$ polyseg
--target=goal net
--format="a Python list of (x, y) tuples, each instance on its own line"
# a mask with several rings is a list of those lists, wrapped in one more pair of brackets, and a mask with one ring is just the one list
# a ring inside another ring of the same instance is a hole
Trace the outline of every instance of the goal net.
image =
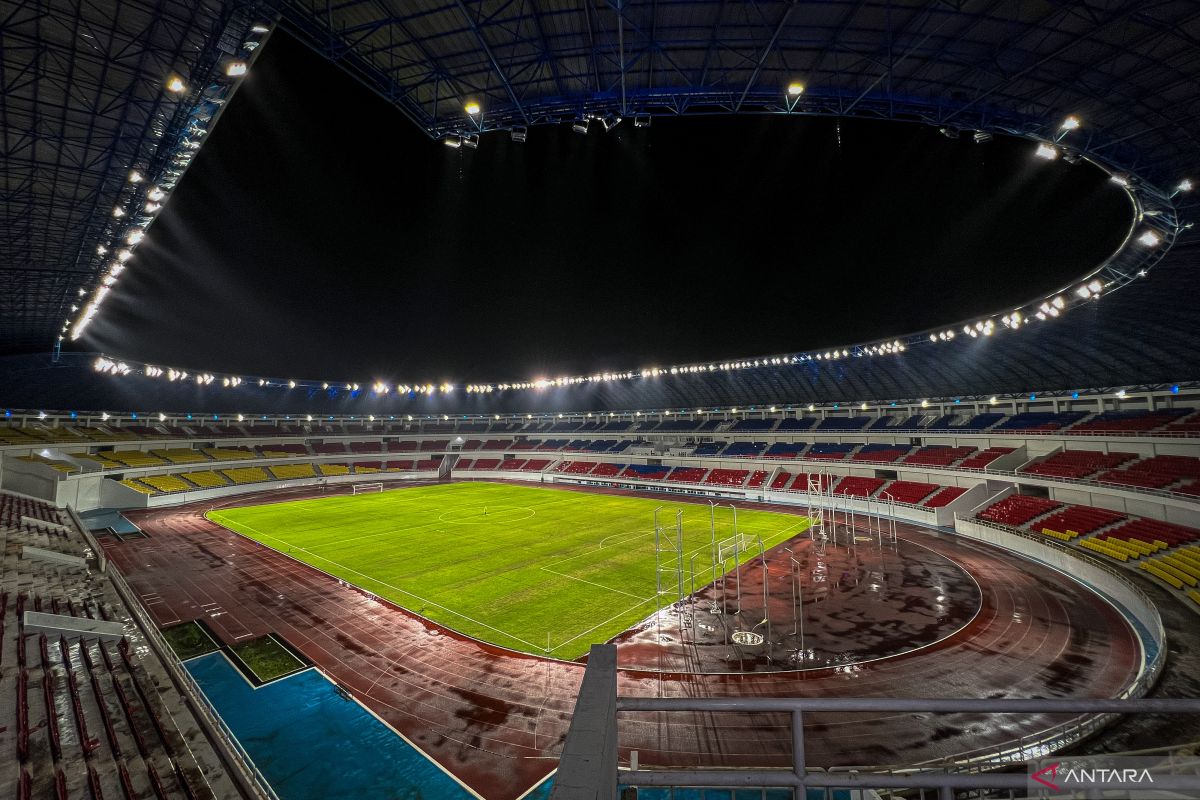
[(383, 483), (361, 483), (352, 485), (352, 494), (356, 495), (358, 494), (376, 492), (382, 492), (383, 488)]

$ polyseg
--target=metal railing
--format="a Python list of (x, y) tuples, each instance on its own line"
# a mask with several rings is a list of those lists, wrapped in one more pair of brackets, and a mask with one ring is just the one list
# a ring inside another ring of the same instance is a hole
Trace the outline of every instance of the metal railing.
[(233, 769), (231, 777), (248, 796), (264, 800), (280, 800), (267, 779), (256, 766), (235, 735), (224, 722), (216, 708), (211, 705), (203, 691), (175, 655), (173, 650), (142, 608), (132, 589), (116, 569), (109, 569), (106, 574), (181, 694), (186, 700), (217, 751)]
[[(813, 769), (807, 764), (803, 723), (805, 712), (844, 713), (878, 712), (896, 714), (1052, 714), (1097, 715), (1106, 720), (1117, 714), (1142, 713), (1200, 715), (1200, 698), (1157, 699), (993, 699), (906, 698), (618, 697), (615, 645), (593, 645), (551, 797), (555, 800), (592, 800), (615, 797), (618, 786), (703, 787), (787, 787), (798, 789), (938, 790), (940, 797), (952, 797), (956, 790), (1025, 789), (1028, 779), (1025, 773), (984, 772), (990, 769), (1044, 756), (1052, 751), (1046, 743), (1034, 748), (1020, 747), (1006, 760), (974, 763), (965, 769), (960, 765), (932, 769), (918, 764), (902, 769)], [(635, 712), (750, 713), (789, 714), (791, 721), (791, 769), (665, 769), (619, 768), (617, 750), (618, 714)], [(1155, 788), (1200, 792), (1200, 774), (1156, 777)], [(1062, 745), (1073, 743), (1086, 735), (1082, 726), (1070, 741), (1061, 740)]]

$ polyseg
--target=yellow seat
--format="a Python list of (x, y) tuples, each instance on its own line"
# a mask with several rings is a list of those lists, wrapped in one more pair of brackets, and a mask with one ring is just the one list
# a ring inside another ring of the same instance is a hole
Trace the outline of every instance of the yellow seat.
[(181, 473), (179, 476), (200, 488), (216, 488), (228, 486), (230, 483), (217, 473), (213, 471), (192, 471), (194, 472)]
[(348, 466), (344, 464), (319, 464), (317, 465), (321, 475), (330, 476), (346, 475), (350, 474), (350, 470)]
[(315, 477), (315, 472), (311, 463), (298, 464), (276, 465), (268, 467), (269, 471), (278, 479), (285, 479), (308, 478)]
[(133, 479), (122, 479), (120, 483), (144, 495), (155, 495), (157, 491)]
[(1177, 589), (1182, 588), (1183, 584), (1180, 579), (1169, 573), (1159, 568), (1153, 562), (1144, 562), (1139, 566), (1143, 569)]
[(259, 467), (248, 467), (244, 468), (235, 468), (220, 470), (224, 475), (236, 484), (245, 484), (266, 481), (271, 479), (263, 468)]
[(143, 483), (155, 488), (158, 492), (167, 493), (181, 491), (187, 491), (193, 488), (189, 483), (174, 475), (156, 475), (154, 476), (145, 476), (139, 479)]

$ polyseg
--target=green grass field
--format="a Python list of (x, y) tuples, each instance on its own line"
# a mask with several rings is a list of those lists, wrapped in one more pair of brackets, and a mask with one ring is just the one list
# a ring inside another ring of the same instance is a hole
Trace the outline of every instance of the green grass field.
[[(504, 484), (458, 483), (211, 511), (209, 519), (467, 635), (517, 650), (571, 659), (584, 655), (591, 643), (605, 642), (655, 612), (654, 508), (663, 506), (659, 520), (673, 531), (676, 511), (683, 510), (685, 588), (692, 554), (696, 552), (696, 588), (713, 581), (709, 506)], [(808, 523), (805, 517), (739, 509), (737, 526), (742, 535), (761, 537), (767, 549), (803, 532)], [(717, 509), (717, 539), (733, 536), (730, 510)], [(664, 554), (670, 593), (663, 597), (663, 606), (675, 600), (674, 555)]]

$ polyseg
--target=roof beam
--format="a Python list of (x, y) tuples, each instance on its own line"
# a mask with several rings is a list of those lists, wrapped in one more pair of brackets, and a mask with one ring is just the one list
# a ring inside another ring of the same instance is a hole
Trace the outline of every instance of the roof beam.
[(495, 73), (526, 124), (530, 122), (529, 117), (504, 71), (499, 64), (491, 48), (488, 44), (479, 27), (461, 0), (456, 0), (456, 5), (485, 53)]
[(795, 8), (795, 0), (791, 1), (788, 5), (775, 28), (770, 40), (762, 52), (734, 108), (735, 112), (739, 111), (751, 89), (754, 85), (767, 58), (774, 49), (776, 43), (787, 22)]

